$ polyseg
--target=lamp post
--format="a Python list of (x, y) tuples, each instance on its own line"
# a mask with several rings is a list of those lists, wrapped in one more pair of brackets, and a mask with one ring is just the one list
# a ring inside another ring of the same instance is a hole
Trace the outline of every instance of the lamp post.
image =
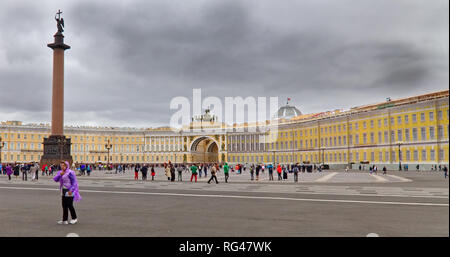
[(324, 152), (325, 148), (321, 148), (322, 152), (322, 165), (324, 165)]
[(2, 138), (0, 135), (0, 165), (2, 162), (2, 150), (4, 146), (4, 141), (3, 143)]
[(273, 156), (273, 161), (274, 167), (276, 163), (275, 162), (275, 155), (276, 151), (274, 150), (272, 150)]
[(108, 139), (107, 142), (107, 144), (105, 144), (105, 150), (106, 148), (108, 152), (107, 159), (107, 169), (109, 172), (110, 168), (109, 164), (110, 158), (110, 149), (112, 148), (112, 144), (110, 144), (110, 139)]
[(399, 171), (403, 170), (402, 169), (401, 162), (402, 155), (401, 154), (401, 146), (403, 143), (399, 141), (398, 143), (397, 141), (398, 148), (399, 164)]

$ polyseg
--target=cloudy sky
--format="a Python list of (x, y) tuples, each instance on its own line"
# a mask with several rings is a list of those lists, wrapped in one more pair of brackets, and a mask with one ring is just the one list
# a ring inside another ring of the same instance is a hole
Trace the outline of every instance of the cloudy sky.
[(50, 122), (52, 61), (52, 50), (45, 45), (52, 42), (56, 27), (54, 15), (58, 9), (62, 9), (65, 22), (65, 40), (72, 48), (65, 53), (65, 124), (153, 127), (168, 124), (173, 111), (169, 107), (171, 99), (177, 96), (192, 97), (192, 88), (202, 88), (203, 97), (214, 96), (222, 99), (227, 96), (278, 96), (282, 104), (288, 96), (304, 114), (351, 107), (382, 101), (387, 97), (396, 98), (448, 89), (449, 77), (449, 2), (445, 0), (338, 0), (142, 0), (66, 1), (2, 0), (0, 4), (0, 120), (20, 120), (26, 122)]

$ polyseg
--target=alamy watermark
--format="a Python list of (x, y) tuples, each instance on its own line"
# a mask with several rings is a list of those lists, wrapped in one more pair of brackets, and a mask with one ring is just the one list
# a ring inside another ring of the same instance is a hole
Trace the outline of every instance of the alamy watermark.
[(187, 97), (178, 96), (173, 98), (170, 103), (170, 110), (176, 110), (170, 119), (170, 126), (175, 132), (184, 131), (199, 131), (211, 133), (231, 132), (253, 132), (270, 134), (272, 138), (276, 137), (278, 129), (278, 118), (277, 114), (278, 108), (278, 97), (255, 97), (249, 96), (244, 98), (240, 96), (228, 97), (221, 98), (212, 96), (207, 97), (203, 99), (201, 89), (193, 89), (192, 103)]

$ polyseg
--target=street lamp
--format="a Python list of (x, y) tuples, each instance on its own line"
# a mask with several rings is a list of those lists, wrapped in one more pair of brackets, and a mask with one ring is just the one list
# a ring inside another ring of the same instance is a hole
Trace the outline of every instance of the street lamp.
[(398, 148), (399, 164), (399, 171), (403, 170), (402, 169), (401, 162), (402, 155), (401, 154), (401, 145), (404, 143), (400, 141), (398, 143), (397, 141)]
[(276, 163), (275, 162), (275, 155), (276, 151), (274, 150), (272, 150), (273, 156), (273, 161), (274, 167)]
[(322, 150), (322, 165), (324, 165), (324, 152), (325, 148), (320, 149)]
[(112, 144), (110, 144), (110, 139), (108, 139), (107, 142), (107, 144), (105, 144), (105, 150), (106, 148), (108, 152), (107, 161), (107, 169), (109, 172), (110, 168), (109, 164), (110, 158), (110, 149), (112, 148)]
[(2, 162), (2, 158), (1, 160), (2, 156), (2, 150), (4, 146), (4, 141), (3, 143), (2, 138), (0, 135), (0, 165)]

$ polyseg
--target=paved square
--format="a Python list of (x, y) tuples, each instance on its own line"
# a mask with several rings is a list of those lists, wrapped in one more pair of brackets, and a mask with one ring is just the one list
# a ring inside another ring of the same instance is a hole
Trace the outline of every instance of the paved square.
[(0, 176), (0, 236), (65, 236), (72, 233), (82, 236), (277, 236), (365, 236), (371, 232), (383, 236), (449, 236), (448, 209), (449, 192), (448, 183), (439, 172), (390, 172), (386, 175), (372, 175), (361, 172), (330, 171), (318, 173), (300, 173), (298, 183), (294, 183), (291, 173), (285, 181), (269, 181), (267, 171), (262, 175), (260, 181), (251, 181), (248, 171), (241, 174), (232, 173), (228, 183), (224, 183), (223, 173), (219, 175), (219, 184), (207, 184), (208, 177), (199, 178), (197, 183), (189, 181), (190, 173), (183, 173), (183, 182), (168, 182), (161, 170), (157, 170), (156, 181), (133, 180), (134, 172), (122, 174), (106, 174), (102, 171), (94, 171), (91, 176), (78, 176), (83, 201), (75, 205), (79, 218), (79, 224), (65, 226), (56, 224), (61, 214), (58, 186), (49, 176), (40, 176), (39, 181), (24, 181), (14, 178), (9, 182), (4, 175)]

